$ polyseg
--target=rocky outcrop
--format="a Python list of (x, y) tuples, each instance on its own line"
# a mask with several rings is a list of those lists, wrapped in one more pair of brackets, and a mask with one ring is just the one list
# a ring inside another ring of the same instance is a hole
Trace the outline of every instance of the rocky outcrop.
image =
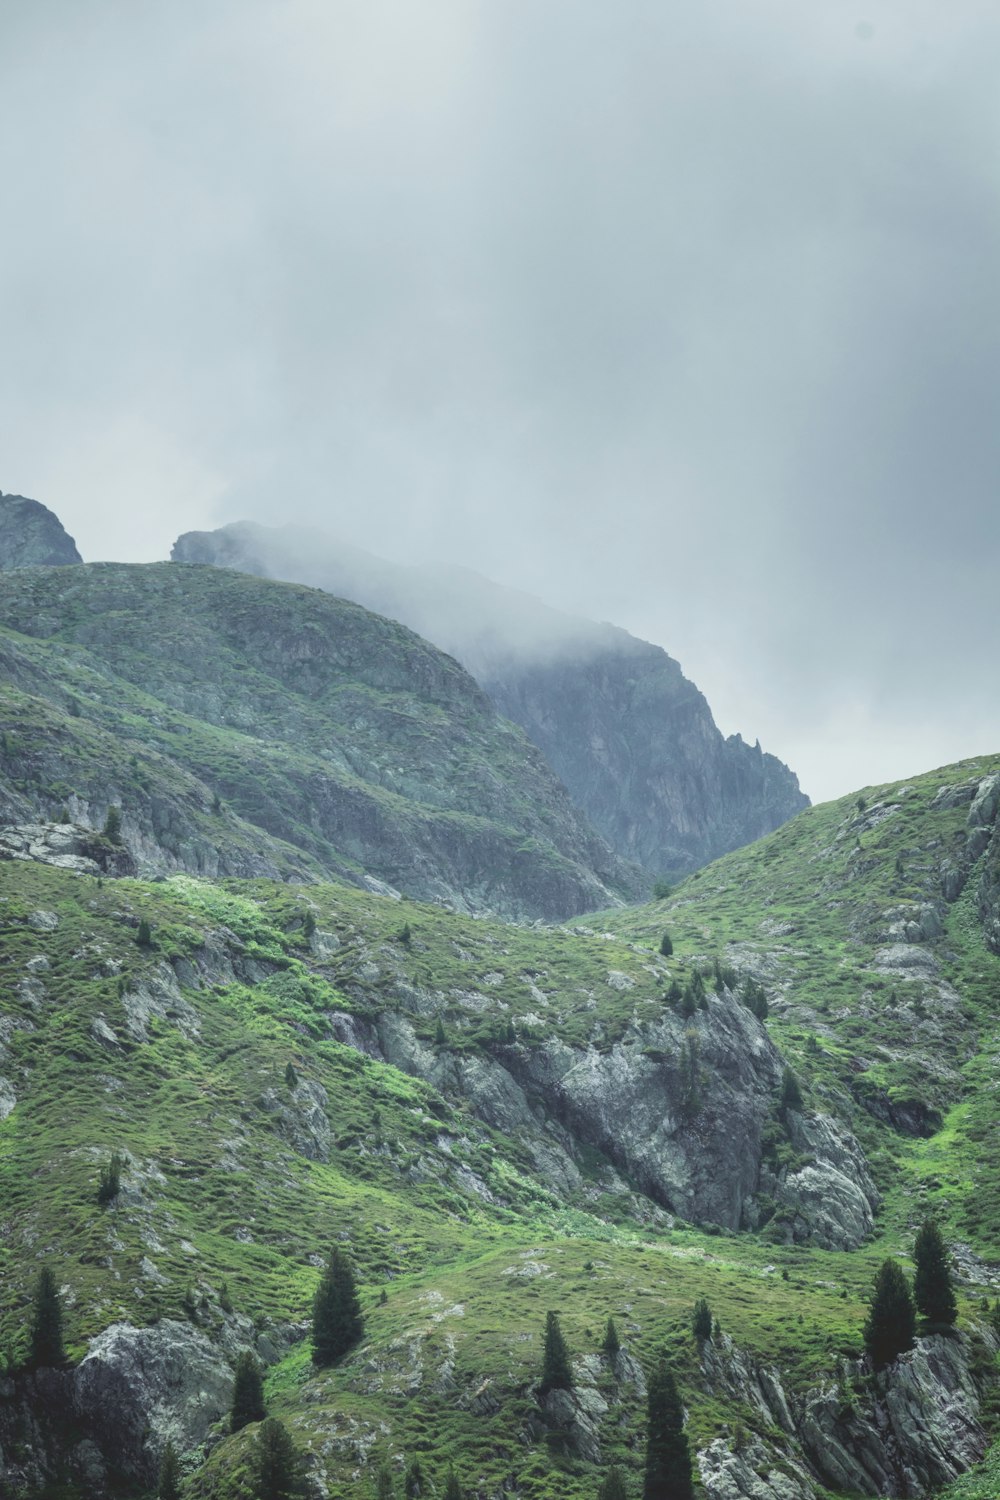
[(229, 1409), (233, 1371), (224, 1350), (188, 1324), (164, 1320), (150, 1328), (113, 1324), (92, 1341), (84, 1360), (72, 1371), (46, 1369), (0, 1380), (0, 1494), (29, 1494), (63, 1475), (95, 1500), (117, 1491), (123, 1483), (131, 1491), (154, 1482), (164, 1446), (171, 1439), (180, 1453), (201, 1447), (213, 1424)]
[(0, 493), (0, 570), (39, 566), (55, 566), (79, 564), (82, 560), (73, 540), (66, 532), (57, 516), (40, 502), (18, 495)]
[(461, 569), (400, 567), (341, 543), (323, 532), (239, 523), (214, 532), (186, 533), (173, 545), (172, 558), (300, 581), (329, 590), (403, 622), (460, 660), (481, 684), (504, 715), (522, 727), (543, 753), (587, 818), (617, 852), (655, 875), (686, 872), (775, 829), (808, 804), (793, 773), (780, 761), (737, 736), (722, 738), (704, 697), (663, 650), (611, 626), (563, 615), (536, 600)]
[(797, 1170), (774, 1176), (764, 1163), (764, 1131), (773, 1116), (783, 1063), (760, 1021), (731, 997), (710, 996), (705, 1009), (686, 1019), (666, 1006), (659, 1021), (632, 1024), (624, 1038), (610, 1046), (571, 1047), (553, 1035), (494, 1045), (488, 1054), (457, 1053), (422, 1042), (405, 1014), (385, 1010), (373, 1024), (345, 1015), (331, 1015), (330, 1024), (341, 1041), (432, 1083), (446, 1098), (465, 1100), (478, 1118), (528, 1145), (540, 1174), (562, 1195), (580, 1187), (579, 1158), (596, 1148), (645, 1196), (681, 1218), (734, 1230), (757, 1223), (755, 1197), (761, 1191), (783, 1207), (788, 1237), (837, 1248), (855, 1248), (871, 1234), (877, 1194), (858, 1143), (847, 1129), (823, 1115), (797, 1115), (791, 1128), (796, 1149), (810, 1155)]
[(981, 1393), (971, 1368), (972, 1352), (968, 1336), (928, 1336), (879, 1375), (873, 1376), (864, 1362), (844, 1361), (840, 1380), (793, 1400), (785, 1393), (778, 1371), (757, 1364), (724, 1335), (702, 1345), (701, 1366), (706, 1390), (743, 1402), (759, 1422), (786, 1435), (780, 1445), (743, 1432), (740, 1442), (717, 1440), (697, 1456), (708, 1500), (813, 1500), (822, 1485), (839, 1492), (918, 1498), (950, 1482), (981, 1458), (989, 1442), (979, 1418)]
[(814, 1394), (805, 1402), (797, 1432), (802, 1449), (820, 1480), (834, 1489), (908, 1497), (919, 1497), (954, 1480), (982, 1456), (989, 1440), (979, 1420), (980, 1396), (970, 1369), (968, 1342), (962, 1335), (920, 1338), (915, 1349), (903, 1355), (881, 1375), (866, 1383), (858, 1396), (845, 1402), (842, 1392), (832, 1388)]

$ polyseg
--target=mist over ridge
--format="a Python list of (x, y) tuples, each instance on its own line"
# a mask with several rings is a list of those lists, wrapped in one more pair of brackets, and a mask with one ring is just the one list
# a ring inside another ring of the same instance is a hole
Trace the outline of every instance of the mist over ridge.
[(721, 736), (704, 696), (665, 651), (614, 626), (564, 614), (526, 593), (506, 589), (467, 569), (393, 564), (314, 528), (267, 528), (245, 521), (210, 532), (186, 533), (173, 545), (174, 561), (207, 563), (318, 586), (402, 622), (462, 662), (484, 688), (502, 714), (521, 726), (544, 754), (580, 810), (615, 851), (655, 876), (682, 874), (777, 827), (808, 804), (793, 772), (775, 757), (735, 736)]

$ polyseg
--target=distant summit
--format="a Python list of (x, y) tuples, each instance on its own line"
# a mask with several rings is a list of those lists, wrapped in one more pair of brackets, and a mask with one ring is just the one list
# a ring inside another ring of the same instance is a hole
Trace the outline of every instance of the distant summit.
[(793, 772), (774, 756), (718, 730), (705, 697), (664, 650), (613, 626), (563, 614), (525, 593), (502, 587), (462, 567), (396, 565), (313, 528), (268, 528), (244, 521), (212, 532), (187, 532), (173, 545), (173, 561), (205, 563), (322, 588), (403, 623), (456, 658), (475, 677), (504, 716), (520, 725), (544, 754), (578, 808), (616, 852), (656, 876), (680, 876), (779, 827), (809, 804)]
[(56, 515), (40, 502), (23, 496), (0, 493), (0, 571), (33, 566), (56, 566), (81, 563), (82, 559), (73, 538), (69, 536)]

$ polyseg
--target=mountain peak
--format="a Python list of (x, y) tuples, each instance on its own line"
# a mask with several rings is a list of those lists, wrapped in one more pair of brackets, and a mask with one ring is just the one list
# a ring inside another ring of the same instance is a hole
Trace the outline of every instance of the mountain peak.
[(57, 516), (43, 504), (28, 497), (0, 492), (0, 571), (32, 566), (56, 566), (81, 563), (82, 559), (73, 539), (68, 534)]

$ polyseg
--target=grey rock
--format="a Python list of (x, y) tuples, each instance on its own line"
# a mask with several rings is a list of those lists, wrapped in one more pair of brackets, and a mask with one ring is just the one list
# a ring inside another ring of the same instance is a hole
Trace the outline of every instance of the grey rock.
[(0, 1121), (7, 1119), (16, 1107), (17, 1099), (13, 1086), (7, 1078), (0, 1076)]
[(968, 827), (973, 828), (988, 827), (995, 821), (1000, 800), (1000, 775), (991, 775), (983, 779), (979, 784), (968, 814)]
[(114, 1454), (116, 1467), (133, 1479), (148, 1483), (154, 1478), (164, 1444), (171, 1438), (181, 1453), (195, 1449), (204, 1442), (211, 1427), (229, 1408), (232, 1390), (232, 1371), (225, 1356), (205, 1335), (188, 1324), (165, 1320), (148, 1329), (115, 1323), (92, 1341), (87, 1354), (72, 1375), (73, 1410), (105, 1454)]
[(571, 1390), (554, 1389), (548, 1392), (542, 1405), (544, 1427), (565, 1445), (565, 1449), (586, 1462), (598, 1464), (601, 1460), (600, 1423), (607, 1410), (607, 1403), (594, 1386), (578, 1385)]
[(324, 1162), (329, 1160), (331, 1136), (331, 1127), (326, 1111), (328, 1097), (324, 1087), (314, 1080), (299, 1079), (294, 1088), (286, 1089), (284, 1095), (271, 1088), (261, 1096), (261, 1107), (274, 1116), (279, 1133), (302, 1155), (312, 1160)]
[(201, 1029), (196, 1011), (183, 996), (175, 973), (170, 964), (163, 961), (145, 969), (134, 985), (121, 996), (121, 1003), (126, 1019), (126, 1028), (133, 1039), (142, 1042), (147, 1041), (149, 1024), (154, 1018), (176, 1026), (188, 1040), (196, 1040)]
[(750, 1437), (740, 1452), (735, 1452), (721, 1439), (717, 1439), (697, 1454), (698, 1471), (707, 1500), (816, 1500), (818, 1492), (815, 1482), (803, 1467), (790, 1461), (784, 1453), (776, 1463), (777, 1454), (756, 1437)]
[(20, 495), (0, 495), (0, 570), (37, 566), (56, 566), (81, 563), (81, 558), (73, 540), (66, 532), (55, 514), (39, 502)]
[(831, 1387), (808, 1398), (799, 1426), (799, 1439), (812, 1467), (823, 1482), (836, 1489), (910, 1497), (919, 1497), (950, 1482), (982, 1456), (989, 1440), (979, 1420), (979, 1395), (969, 1369), (967, 1346), (962, 1336), (921, 1338), (914, 1349), (901, 1357), (846, 1411), (837, 1391)]
[(780, 1178), (773, 1192), (778, 1201), (793, 1213), (797, 1222), (793, 1237), (810, 1240), (830, 1249), (854, 1249), (871, 1235), (879, 1196), (857, 1141), (846, 1127), (831, 1117), (822, 1114), (804, 1115), (792, 1112), (789, 1117), (789, 1135), (797, 1151), (811, 1155), (808, 1164)]

